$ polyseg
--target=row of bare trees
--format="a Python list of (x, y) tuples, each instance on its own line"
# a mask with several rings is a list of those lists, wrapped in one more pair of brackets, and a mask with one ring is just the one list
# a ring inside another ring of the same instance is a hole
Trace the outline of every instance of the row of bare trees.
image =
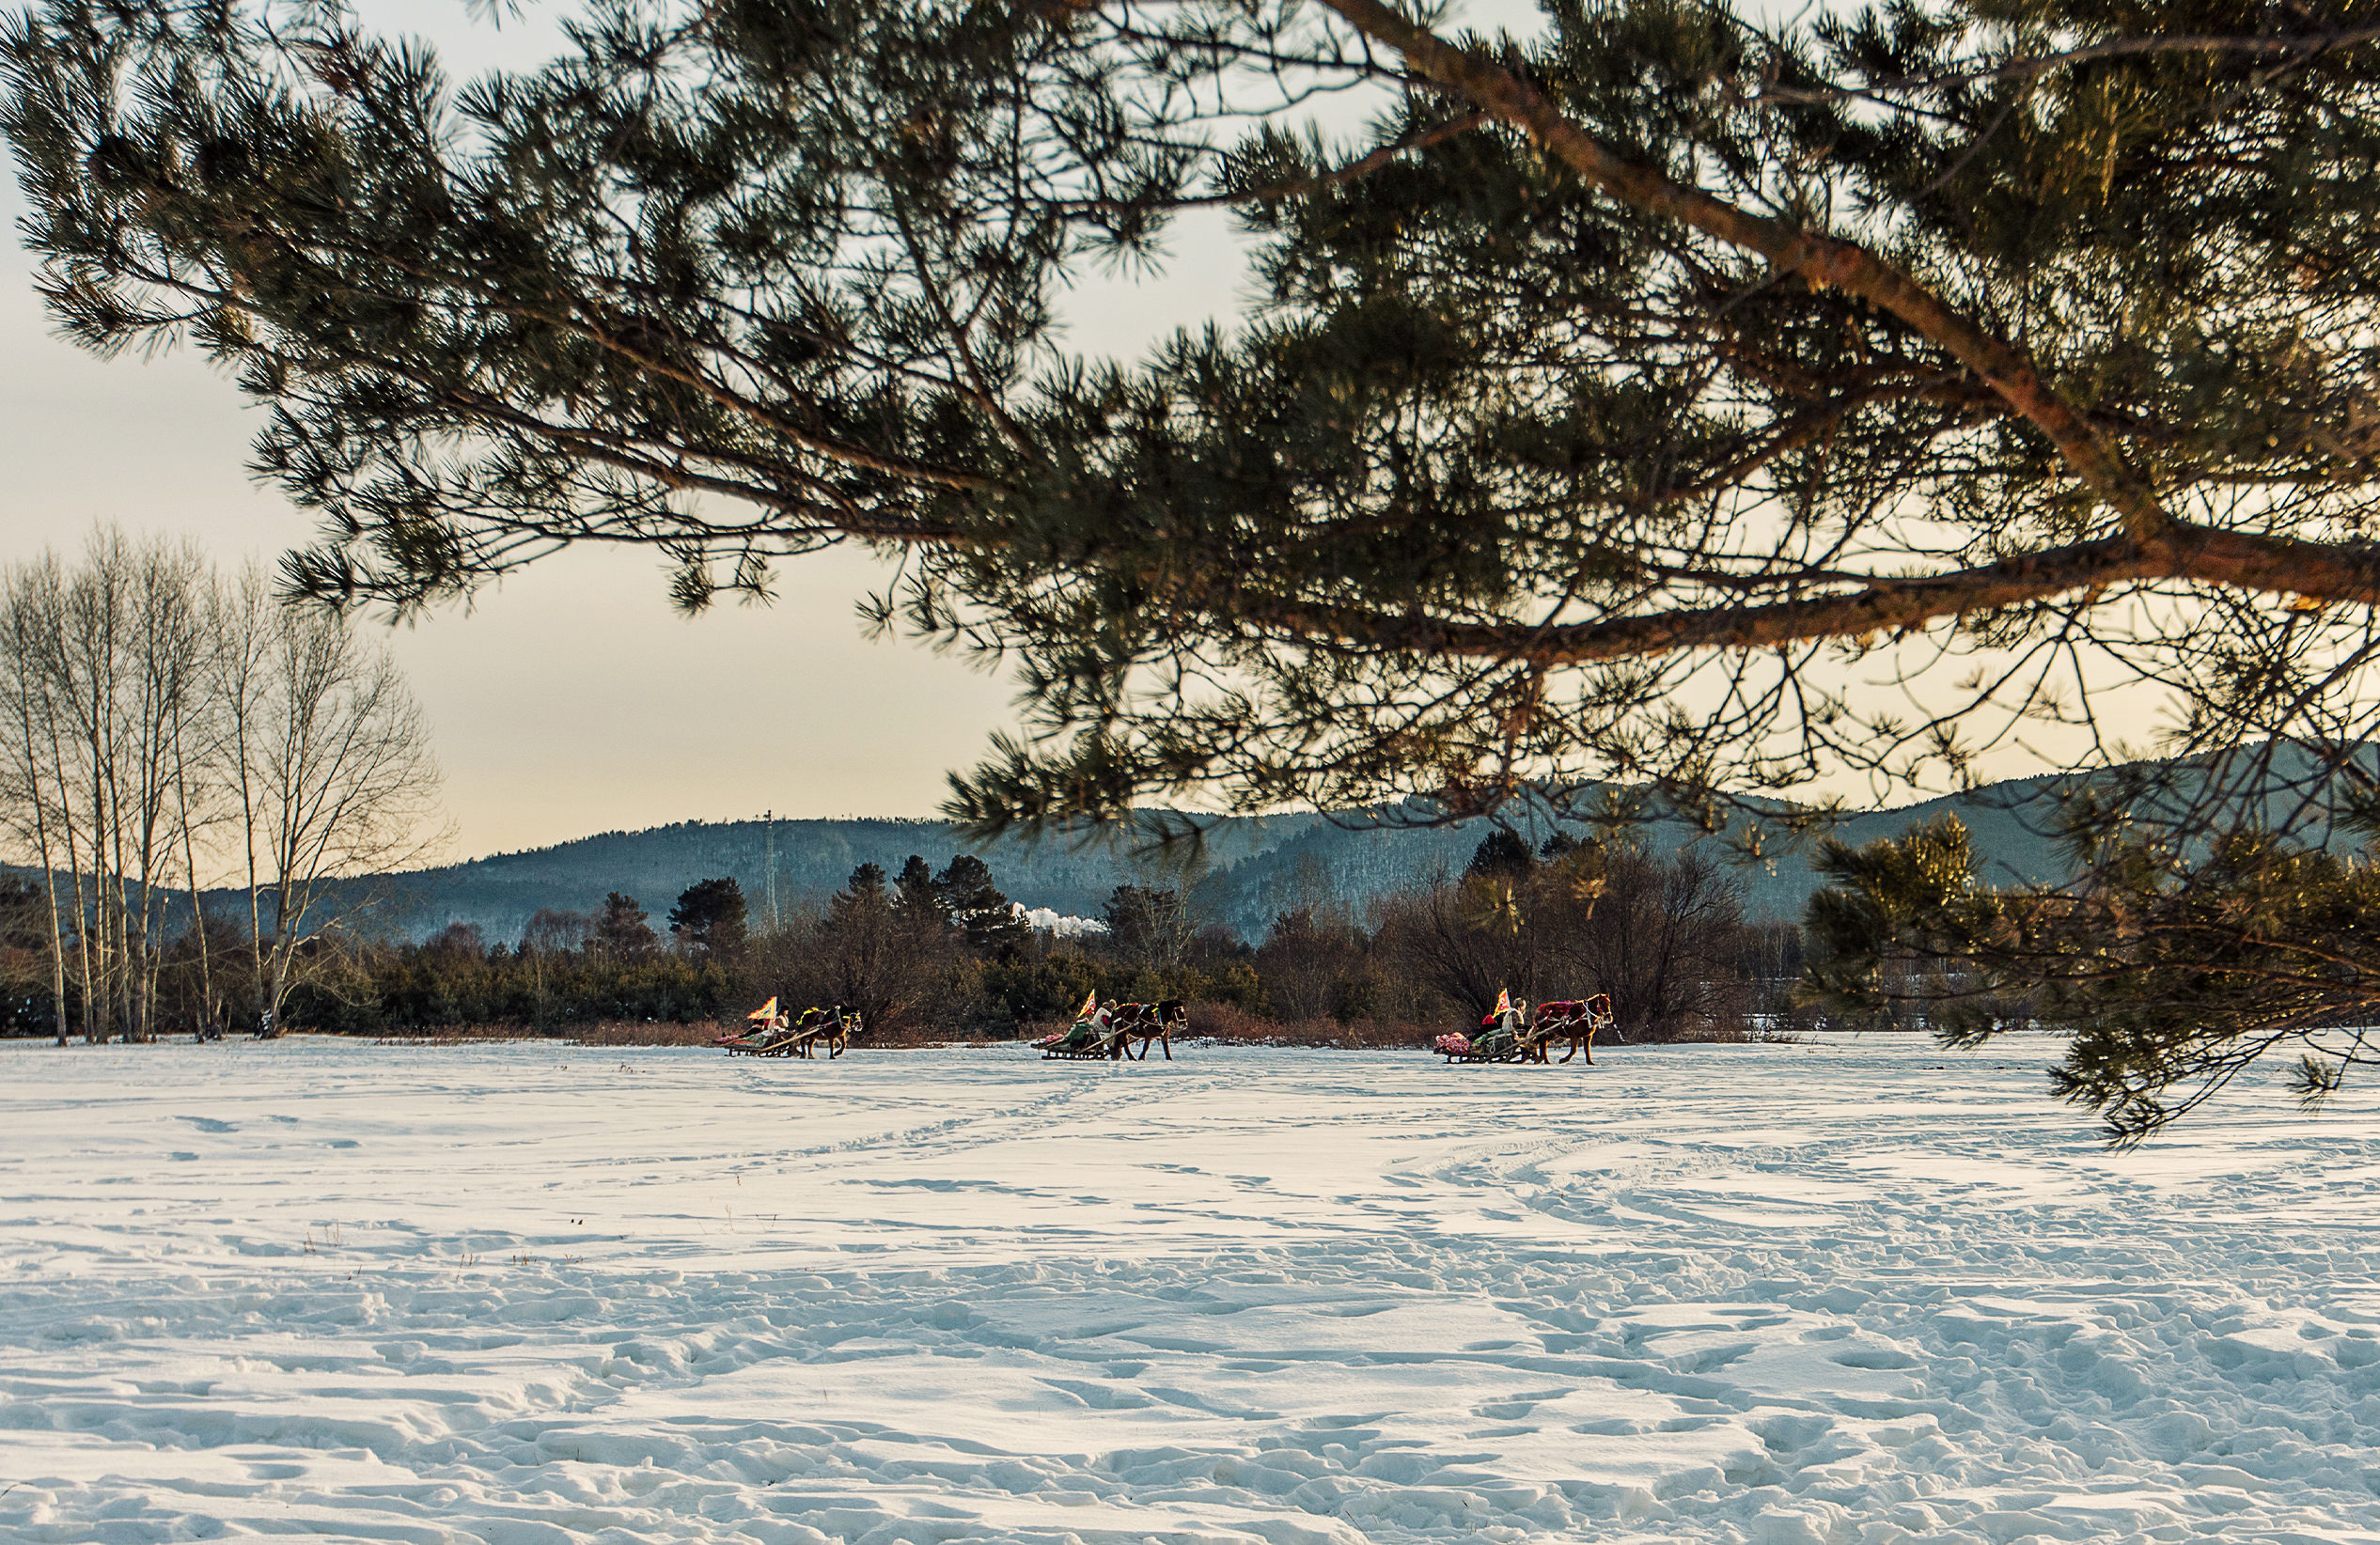
[(100, 530), (75, 563), (52, 553), (0, 573), (0, 818), (16, 859), (30, 866), (46, 905), (50, 991), (59, 1042), (78, 1022), (86, 1039), (146, 1040), (158, 1033), (159, 978), (170, 943), (195, 929), (203, 1031), (243, 1015), (267, 1034), (326, 933), (350, 923), (366, 898), (342, 879), (401, 866), (426, 853), (438, 778), (421, 715), (392, 659), (332, 614), (284, 605), (260, 568), (220, 573), (192, 546)]

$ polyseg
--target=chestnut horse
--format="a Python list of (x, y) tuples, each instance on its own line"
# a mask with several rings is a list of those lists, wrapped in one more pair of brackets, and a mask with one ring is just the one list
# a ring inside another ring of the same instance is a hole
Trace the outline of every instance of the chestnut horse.
[(1610, 996), (1599, 993), (1584, 1001), (1548, 1002), (1538, 1007), (1536, 1022), (1527, 1034), (1530, 1059), (1542, 1064), (1547, 1062), (1551, 1045), (1567, 1040), (1571, 1048), (1560, 1061), (1563, 1065), (1584, 1052), (1587, 1064), (1593, 1067), (1592, 1042), (1597, 1033), (1613, 1025)]

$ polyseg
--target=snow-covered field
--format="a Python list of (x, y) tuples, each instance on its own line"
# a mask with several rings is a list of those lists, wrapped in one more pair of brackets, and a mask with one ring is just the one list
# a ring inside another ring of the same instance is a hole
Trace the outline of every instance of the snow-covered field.
[(2036, 1052), (1960, 1058), (1912, 1042), (1609, 1052), (1602, 1068), (1448, 1068), (1416, 1053), (1189, 1049), (1176, 1064), (1043, 1064), (1021, 1051), (879, 1053), (812, 1064), (522, 1044), (430, 1050), (294, 1040), (265, 1045), (0, 1052), (0, 1539), (114, 1542), (300, 1534), (369, 1541), (1083, 1541), (2380, 1539), (2380, 1123), (2360, 1096), (2310, 1121), (2274, 1093), (2242, 1094), (2140, 1155), (2102, 1152), (2084, 1116), (2044, 1100)]

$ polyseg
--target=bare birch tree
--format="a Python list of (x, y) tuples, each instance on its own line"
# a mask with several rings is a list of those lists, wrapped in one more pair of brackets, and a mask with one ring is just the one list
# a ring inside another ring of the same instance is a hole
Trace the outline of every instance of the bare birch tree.
[(264, 571), (251, 567), (224, 588), (215, 613), (214, 697), (223, 718), (219, 765), (238, 835), (237, 864), (246, 896), (258, 1035), (277, 1034), (290, 992), (326, 961), (328, 944), (380, 899), (362, 880), (419, 861), (436, 846), (440, 834), (429, 833), (439, 778), (418, 707), (386, 650), (365, 642), (343, 618), (320, 610), (288, 608), (278, 601)]
[(92, 543), (95, 561), (103, 552), (109, 567), (93, 566), (119, 589), (125, 625), (118, 636), (117, 753), (109, 765), (116, 821), (111, 857), (116, 878), (110, 901), (123, 965), (117, 1012), (129, 1038), (147, 1040), (154, 1034), (157, 990), (168, 929), (167, 912), (178, 877), (195, 894), (196, 871), (175, 872), (193, 851), (187, 841), (189, 787), (177, 767), (177, 741), (196, 704), (205, 652), (206, 566), (193, 544), (131, 543), (119, 533), (104, 533)]

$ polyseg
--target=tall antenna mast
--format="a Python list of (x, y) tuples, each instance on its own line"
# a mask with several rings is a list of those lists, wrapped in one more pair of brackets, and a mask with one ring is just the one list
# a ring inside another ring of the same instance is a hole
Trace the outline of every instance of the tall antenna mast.
[(764, 812), (764, 885), (771, 932), (781, 930), (781, 921), (778, 910), (777, 879), (774, 847), (774, 818), (773, 809)]

